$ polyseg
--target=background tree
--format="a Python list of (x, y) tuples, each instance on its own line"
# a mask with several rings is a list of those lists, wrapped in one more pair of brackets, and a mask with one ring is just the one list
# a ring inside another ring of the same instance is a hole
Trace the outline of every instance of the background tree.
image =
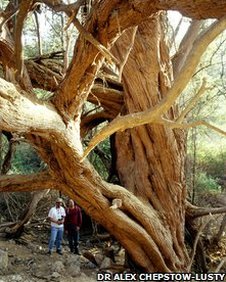
[[(33, 1), (20, 0), (18, 5), (11, 0), (2, 15), (1, 60), (5, 78), (0, 80), (0, 101), (1, 113), (0, 126), (2, 130), (19, 134), (31, 143), (47, 165), (47, 169), (35, 175), (11, 175), (1, 176), (1, 191), (37, 190), (47, 188), (57, 189), (76, 200), (89, 215), (106, 227), (123, 245), (139, 268), (148, 271), (186, 271), (189, 267), (188, 255), (184, 243), (184, 231), (186, 191), (184, 183), (184, 130), (192, 126), (205, 125), (225, 135), (222, 130), (204, 121), (197, 121), (187, 124), (183, 120), (195, 102), (195, 98), (179, 113), (175, 107), (175, 103), (194, 73), (201, 56), (210, 42), (225, 29), (226, 21), (224, 17), (226, 6), (224, 2), (217, 3), (213, 6), (211, 1), (194, 1), (188, 5), (183, 1), (176, 4), (172, 1), (128, 1), (124, 2), (112, 1), (94, 1), (89, 15), (82, 26), (77, 17), (82, 1), (66, 4), (60, 1), (45, 0), (40, 2), (57, 12), (65, 12), (69, 19), (65, 28), (72, 22), (80, 33), (76, 42), (71, 63), (62, 81), (58, 68), (51, 72), (46, 68), (44, 79), (39, 74), (39, 86), (42, 79), (54, 93), (49, 101), (37, 98), (33, 90), (36, 75), (31, 79), (27, 65), (23, 58), (22, 30), (26, 18), (34, 8)], [(116, 132), (146, 124), (152, 124), (130, 132), (134, 148), (129, 154), (137, 157), (136, 161), (151, 162), (138, 169), (146, 168), (141, 173), (145, 187), (134, 185), (139, 177), (132, 178), (132, 185), (128, 185), (128, 172), (122, 173), (121, 179), (128, 189), (133, 189), (133, 193), (121, 186), (105, 182), (97, 173), (85, 157), (99, 142)], [(218, 18), (209, 28), (199, 35), (187, 51), (187, 55), (173, 79), (169, 56), (164, 38), (162, 10), (176, 9), (183, 14), (195, 19)], [(107, 63), (118, 69), (119, 78), (122, 74), (125, 93), (125, 103), (124, 116), (117, 116), (122, 88), (114, 81), (115, 90), (99, 91), (95, 86), (95, 80), (101, 77), (101, 70), (111, 74)], [(109, 51), (119, 37), (124, 35), (124, 31), (133, 26), (139, 26), (132, 34), (132, 42), (139, 52), (129, 59), (130, 50), (122, 50), (123, 54), (114, 55)], [(102, 121), (114, 119), (92, 139), (84, 153), (81, 138), (85, 132)], [(85, 116), (86, 122), (81, 119), (85, 102), (94, 91), (96, 101), (102, 105), (103, 111)], [(152, 30), (153, 41), (149, 49), (142, 45), (150, 43), (148, 27)], [(137, 91), (137, 97), (130, 87), (138, 74), (139, 78), (134, 86)], [(150, 69), (150, 62), (143, 54), (148, 51), (154, 67)], [(205, 90), (204, 82), (197, 93), (199, 97)], [(134, 65), (140, 67), (137, 72), (135, 67), (132, 74), (131, 69)], [(142, 189), (150, 187), (151, 191), (145, 190), (143, 195)], [(190, 207), (189, 214), (196, 214)], [(40, 57), (38, 63), (46, 58)], [(115, 208), (115, 199), (119, 205)], [(137, 84), (146, 86), (139, 88)], [(128, 57), (128, 66), (125, 64)], [(141, 106), (136, 104), (141, 101)], [(155, 171), (153, 164), (157, 166)], [(166, 167), (165, 161), (169, 162)]]

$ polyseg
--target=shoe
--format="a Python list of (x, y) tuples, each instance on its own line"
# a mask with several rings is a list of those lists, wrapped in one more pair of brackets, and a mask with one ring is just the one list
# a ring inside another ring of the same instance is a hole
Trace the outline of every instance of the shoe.
[(81, 254), (77, 248), (74, 252), (74, 254), (81, 255)]
[(63, 255), (62, 251), (60, 250), (55, 251), (60, 255)]
[(53, 253), (49, 250), (47, 254), (50, 255)]

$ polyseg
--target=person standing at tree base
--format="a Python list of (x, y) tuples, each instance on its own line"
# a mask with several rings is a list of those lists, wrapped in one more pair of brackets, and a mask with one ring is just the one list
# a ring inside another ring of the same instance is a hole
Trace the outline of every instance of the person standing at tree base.
[(75, 203), (71, 198), (68, 203), (68, 207), (66, 209), (66, 215), (64, 224), (65, 228), (65, 233), (66, 233), (68, 237), (69, 247), (71, 252), (75, 254), (80, 254), (79, 249), (79, 233), (82, 222), (82, 217), (81, 208), (77, 205)]
[(49, 241), (49, 249), (48, 254), (52, 255), (51, 254), (55, 243), (56, 247), (56, 250), (58, 254), (62, 255), (62, 245), (61, 247), (63, 237), (64, 227), (64, 219), (66, 215), (64, 207), (62, 207), (63, 201), (60, 197), (56, 201), (56, 205), (50, 209), (48, 216), (49, 221), (50, 219), (51, 225), (51, 233)]

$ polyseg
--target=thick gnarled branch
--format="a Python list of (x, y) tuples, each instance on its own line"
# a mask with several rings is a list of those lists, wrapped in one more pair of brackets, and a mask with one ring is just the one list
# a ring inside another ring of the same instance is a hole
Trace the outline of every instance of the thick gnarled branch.
[[(161, 122), (161, 118), (170, 108), (175, 102), (185, 88), (189, 82), (198, 64), (201, 57), (205, 51), (207, 47), (219, 34), (225, 30), (226, 26), (226, 16), (219, 21), (212, 24), (208, 30), (202, 33), (194, 43), (193, 47), (184, 64), (180, 72), (177, 76), (172, 87), (168, 92), (166, 97), (162, 99), (160, 103), (151, 109), (143, 112), (137, 113), (132, 114), (117, 118), (104, 128), (91, 140), (89, 145), (84, 153), (84, 159), (92, 149), (99, 143), (105, 139), (109, 136), (117, 131), (122, 131), (128, 128), (132, 128), (136, 126), (143, 125), (149, 123), (156, 123)], [(203, 124), (208, 125), (203, 120), (202, 122), (198, 122), (198, 124)], [(204, 90), (201, 87), (200, 93), (202, 94)], [(213, 129), (217, 129), (213, 126), (207, 125)]]
[[(51, 133), (58, 132), (66, 128), (60, 116), (52, 105), (49, 103), (40, 102), (39, 100), (32, 97), (27, 97), (25, 91), (22, 95), (14, 85), (0, 78), (0, 106), (1, 110), (0, 123), (0, 128), (4, 130), (9, 131), (21, 133), (32, 133), (40, 135), (45, 135)], [(33, 117), (35, 112), (35, 118)]]
[[(195, 18), (204, 18), (206, 13), (211, 17), (220, 15), (221, 16), (225, 14), (220, 9), (226, 10), (222, 3), (216, 5), (216, 10), (210, 12), (206, 10), (206, 5), (212, 4), (208, 1), (193, 1), (187, 5), (185, 3), (170, 1), (131, 1), (123, 2), (117, 1), (113, 3), (109, 0), (96, 3), (95, 8), (96, 14), (94, 11), (89, 20), (85, 26), (86, 31), (94, 37), (101, 44), (109, 49), (114, 42), (126, 28), (137, 25), (147, 18), (160, 10), (176, 9), (188, 15)], [(63, 112), (72, 118), (79, 116), (82, 110), (82, 106), (86, 100), (92, 86), (97, 73), (103, 61), (104, 56), (100, 53), (92, 43), (84, 42), (81, 35), (76, 44), (74, 54), (76, 54), (73, 59), (69, 71), (61, 85), (60, 89), (56, 94), (54, 102), (61, 113)], [(200, 12), (205, 6), (205, 13)], [(84, 47), (86, 50), (85, 55), (83, 51)]]
[(16, 192), (29, 191), (33, 191), (49, 189), (55, 189), (59, 188), (57, 182), (53, 179), (49, 173), (45, 171), (46, 172), (34, 173), (36, 174), (22, 175), (5, 175), (0, 177), (0, 192)]

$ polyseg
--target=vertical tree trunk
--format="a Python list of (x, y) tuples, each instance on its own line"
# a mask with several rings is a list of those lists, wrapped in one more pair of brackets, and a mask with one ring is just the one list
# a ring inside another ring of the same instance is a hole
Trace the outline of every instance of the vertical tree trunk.
[(193, 152), (192, 169), (192, 176), (191, 174), (192, 181), (191, 198), (191, 203), (193, 204), (195, 203), (196, 193), (196, 169), (197, 153), (197, 131), (195, 127), (193, 130), (192, 128), (192, 138)]
[[(185, 149), (185, 136), (183, 131), (179, 130), (173, 130), (160, 125), (154, 125), (148, 124), (116, 134), (117, 168), (119, 176), (123, 186), (134, 193), (138, 197), (155, 209), (166, 225), (170, 233), (173, 240), (173, 246), (178, 257), (186, 262), (188, 258), (184, 242), (184, 234), (185, 214), (184, 205), (186, 193), (184, 171)], [(164, 40), (164, 19), (162, 14), (159, 14), (139, 26), (136, 35), (134, 45), (123, 71), (123, 83), (125, 91), (125, 102), (124, 113), (131, 113), (141, 111), (154, 107), (167, 94), (167, 89), (171, 86), (172, 78), (172, 71), (169, 53)], [(126, 48), (127, 38), (124, 37), (119, 43), (116, 51), (121, 58)], [(173, 109), (164, 117), (169, 119), (176, 115), (176, 110)]]
[(19, 222), (18, 222), (12, 227), (7, 229), (7, 235), (10, 237), (19, 237), (23, 231), (24, 227), (32, 218), (35, 213), (38, 204), (42, 199), (49, 191), (50, 190), (44, 190), (42, 191), (38, 191), (34, 193), (33, 194), (31, 199), (28, 205), (21, 215), (20, 216)]
[(214, 244), (218, 244), (225, 229), (226, 225), (226, 216), (225, 214), (221, 222), (220, 227), (217, 233), (213, 239)]

